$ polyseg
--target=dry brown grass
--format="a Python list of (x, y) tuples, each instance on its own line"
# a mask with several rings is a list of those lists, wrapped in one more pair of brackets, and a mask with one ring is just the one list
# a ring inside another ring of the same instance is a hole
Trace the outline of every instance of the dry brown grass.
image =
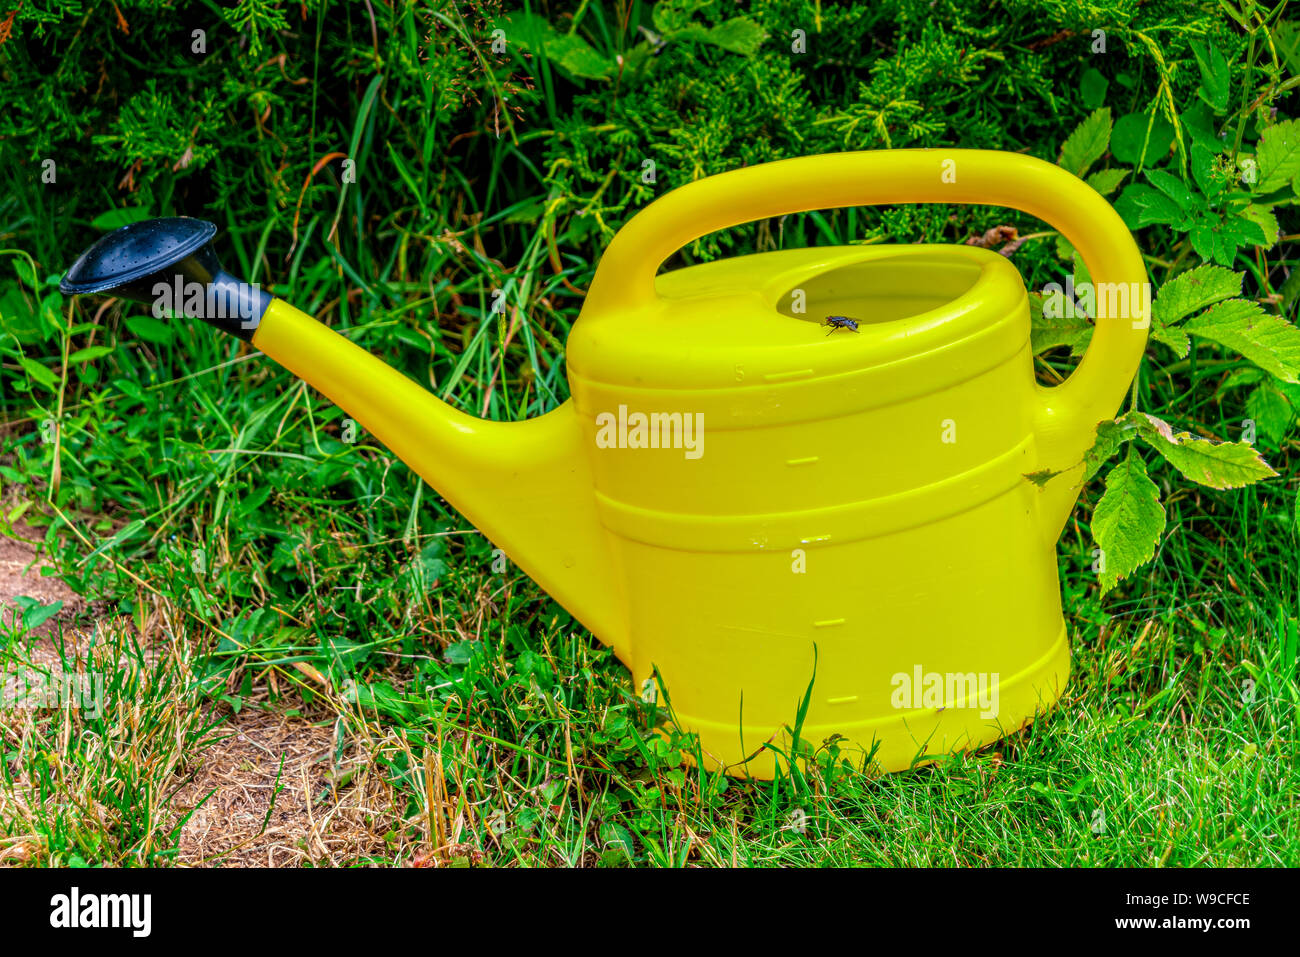
[[(382, 860), (392, 855), (385, 833), (402, 831), (392, 811), (393, 791), (364, 752), (333, 764), (333, 732), (329, 726), (294, 716), (246, 709), (228, 719), (224, 739), (205, 749), (198, 768), (172, 799), (172, 812), (181, 815), (194, 810), (180, 833), (178, 863), (190, 865), (252, 866), (343, 865), (374, 858)], [(334, 781), (347, 781), (336, 789)]]
[[(22, 526), (0, 541), (0, 633), (17, 635), (0, 653), (4, 669), (61, 669), (95, 673), (110, 669), (137, 668), (141, 699), (106, 701), (112, 732), (87, 747), (82, 716), (75, 711), (0, 707), (0, 734), (9, 753), (10, 781), (0, 780), (0, 865), (65, 864), (45, 835), (51, 820), (69, 821), (88, 831), (102, 831), (102, 845), (111, 846), (115, 832), (126, 830), (121, 806), (146, 801), (154, 824), (143, 845), (156, 852), (174, 843), (173, 862), (188, 866), (332, 866), (416, 858), (425, 815), (417, 815), (414, 830), (394, 809), (399, 800), (376, 758), (401, 747), (392, 739), (360, 746), (353, 737), (346, 752), (335, 761), (335, 726), (339, 716), (320, 704), (306, 717), (289, 712), (285, 696), (272, 701), (263, 687), (236, 713), (198, 693), (190, 666), (194, 644), (185, 623), (158, 602), (139, 630), (129, 619), (93, 615), (95, 609), (55, 576), (42, 575), (36, 531)], [(65, 603), (59, 614), (28, 634), (18, 632), (15, 595)], [(145, 696), (159, 689), (166, 674), (165, 699), (154, 703), (148, 734), (139, 732)], [(222, 718), (198, 751), (176, 746), (218, 716)], [(42, 761), (53, 761), (44, 783), (55, 782), (53, 792), (43, 794), (32, 768)], [(143, 779), (127, 785), (113, 770), (126, 765)]]

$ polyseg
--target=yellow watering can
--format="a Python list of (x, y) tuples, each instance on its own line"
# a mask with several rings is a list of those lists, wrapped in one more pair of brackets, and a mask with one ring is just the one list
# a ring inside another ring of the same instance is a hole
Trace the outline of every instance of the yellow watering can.
[[(1145, 349), (1149, 299), (1143, 262), (1123, 222), (1099, 194), (1059, 167), (1019, 154), (962, 150), (901, 150), (820, 155), (751, 167), (696, 181), (655, 201), (619, 231), (604, 255), (566, 349), (572, 398), (548, 414), (520, 423), (486, 421), (461, 413), (311, 317), (224, 272), (208, 245), (216, 227), (188, 218), (133, 223), (107, 235), (78, 258), (61, 285), (69, 293), (105, 292), (174, 307), (241, 336), (332, 399), (417, 472), (618, 655), (645, 695), (666, 693), (679, 723), (698, 734), (708, 764), (764, 778), (774, 773), (774, 749), (791, 754), (793, 726), (815, 751), (831, 740), (842, 757), (894, 771), (933, 755), (984, 745), (1021, 726), (1060, 695), (1070, 670), (1054, 545), (1072, 507), (1096, 423), (1115, 414)], [(1029, 308), (1021, 276), (1005, 257), (971, 246), (858, 246), (765, 252), (655, 275), (672, 252), (714, 230), (809, 209), (899, 202), (978, 203), (1017, 208), (1055, 225), (1081, 251), (1099, 295), (1091, 347), (1072, 376), (1054, 389), (1036, 385), (1032, 369)], [(1024, 476), (1047, 469), (1062, 473), (1040, 487)]]

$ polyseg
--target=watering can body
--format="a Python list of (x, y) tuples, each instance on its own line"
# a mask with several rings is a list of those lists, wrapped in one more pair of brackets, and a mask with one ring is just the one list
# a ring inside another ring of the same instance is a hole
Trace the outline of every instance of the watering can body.
[[(1024, 477), (1039, 468), (1028, 303), (1019, 275), (1004, 257), (975, 247), (866, 247), (771, 252), (688, 268), (659, 277), (659, 309), (574, 333), (568, 349), (574, 411), (591, 454), (597, 510), (624, 593), (627, 635), (620, 653), (639, 682), (656, 672), (679, 723), (700, 733), (704, 754), (718, 765), (767, 773), (777, 750), (789, 754), (797, 715), (807, 698), (799, 739), (815, 748), (832, 739), (840, 751), (897, 771), (918, 758), (996, 739), (1054, 700), (1066, 681), (1069, 658), (1057, 583), (1054, 535), (1046, 530), (1039, 489)], [(615, 419), (647, 423), (650, 441), (614, 442), (599, 433)], [(668, 441), (678, 418), (697, 417), (692, 447)], [(817, 327), (826, 315), (858, 317), (858, 332)], [(972, 686), (953, 698), (948, 676)], [(673, 331), (688, 328), (689, 350)]]
[[(547, 415), (522, 423), (487, 422), (453, 410), (363, 350), (280, 300), (272, 300), (251, 331), (251, 343), (327, 394), (415, 469), (615, 652), (630, 669), (637, 691), (655, 695), (682, 727), (698, 733), (705, 763), (737, 773), (770, 777), (781, 754), (804, 761), (815, 751), (894, 772), (951, 750), (978, 747), (1020, 727), (1057, 699), (1069, 678), (1069, 648), (1061, 609), (1055, 543), (1075, 498), (1096, 423), (1115, 414), (1147, 339), (1146, 275), (1130, 235), (1103, 198), (1059, 168), (1025, 156), (981, 151), (911, 150), (838, 154), (778, 162), (705, 179), (667, 195), (633, 218), (608, 247), (566, 348), (572, 399)], [(973, 246), (860, 246), (767, 252), (656, 274), (670, 253), (712, 230), (801, 210), (888, 202), (984, 203), (1022, 208), (1061, 229), (1081, 251), (1096, 285), (1113, 287), (1086, 356), (1068, 381), (1051, 389), (1035, 383), (1028, 300), (1020, 275), (1006, 258)], [(857, 330), (823, 325), (830, 315), (854, 318)], [(1054, 472), (1045, 484), (1026, 476)]]

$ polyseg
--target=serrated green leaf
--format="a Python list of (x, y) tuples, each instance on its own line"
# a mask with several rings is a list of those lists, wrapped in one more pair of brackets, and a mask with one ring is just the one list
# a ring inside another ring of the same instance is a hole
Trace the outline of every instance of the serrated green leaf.
[(1109, 144), (1112, 122), (1109, 108), (1103, 107), (1096, 110), (1073, 131), (1063, 145), (1060, 165), (1075, 175), (1082, 178), (1094, 162), (1104, 155)]
[(1244, 275), (1216, 265), (1206, 264), (1197, 267), (1181, 274), (1161, 286), (1152, 308), (1152, 318), (1167, 325), (1173, 325), (1191, 314), (1216, 302), (1241, 294)]
[(1180, 210), (1187, 213), (1205, 206), (1204, 202), (1190, 190), (1182, 180), (1162, 170), (1151, 170), (1146, 173), (1149, 182), (1176, 203)]
[(1166, 515), (1159, 498), (1159, 489), (1149, 476), (1142, 460), (1131, 445), (1127, 454), (1106, 476), (1106, 489), (1094, 512), (1091, 527), (1094, 538), (1103, 555), (1104, 565), (1100, 577), (1102, 593), (1110, 591), (1117, 583), (1154, 557), (1155, 548), (1165, 527)]
[(1189, 239), (1198, 256), (1203, 260), (1215, 262), (1221, 262), (1226, 266), (1232, 264), (1233, 256), (1220, 241), (1217, 233), (1207, 224), (1200, 224), (1189, 230)]
[(1151, 338), (1169, 347), (1180, 358), (1186, 357), (1190, 350), (1190, 340), (1187, 334), (1179, 327), (1167, 326), (1153, 320), (1150, 329)]
[(1234, 350), (1264, 370), (1289, 383), (1300, 382), (1300, 330), (1280, 317), (1266, 313), (1257, 303), (1239, 299), (1231, 299), (1217, 304), (1186, 322), (1182, 328), (1187, 332)]
[(1270, 383), (1266, 381), (1255, 388), (1247, 397), (1245, 406), (1246, 414), (1255, 424), (1258, 433), (1266, 438), (1272, 446), (1277, 447), (1285, 436), (1294, 416), (1294, 412), (1290, 403), (1285, 395)]
[(1116, 204), (1116, 208), (1130, 228), (1136, 229), (1150, 224), (1176, 224), (1185, 221), (1186, 215), (1173, 200), (1154, 188), (1140, 184), (1131, 184), (1125, 188)]
[(1046, 296), (1036, 293), (1030, 294), (1031, 308), (1031, 348), (1034, 353), (1040, 353), (1058, 346), (1069, 346), (1073, 356), (1083, 355), (1090, 341), (1094, 326), (1079, 309), (1066, 307), (1065, 296), (1063, 292), (1053, 292)]
[(1094, 443), (1085, 454), (1083, 484), (1091, 480), (1104, 464), (1135, 434), (1133, 429), (1116, 420), (1106, 420), (1096, 425)]
[(1175, 432), (1169, 424), (1154, 416), (1141, 412), (1127, 414), (1122, 420), (1136, 426), (1138, 434), (1187, 479), (1202, 485), (1217, 489), (1239, 488), (1278, 475), (1261, 457), (1257, 449), (1245, 442), (1217, 442), (1193, 436), (1187, 432)]
[(1300, 173), (1300, 120), (1288, 120), (1266, 128), (1261, 134), (1256, 154), (1256, 161), (1258, 165), (1258, 178), (1253, 190), (1261, 195), (1281, 188)]
[(1264, 245), (1267, 250), (1276, 244), (1280, 234), (1278, 223), (1275, 215), (1269, 207), (1256, 204), (1245, 206), (1239, 215), (1258, 225), (1264, 236)]
[(616, 64), (599, 53), (579, 35), (560, 33), (541, 15), (530, 13), (517, 13), (512, 15), (512, 21), (507, 30), (513, 41), (522, 47), (536, 51), (543, 51), (548, 59), (571, 76), (580, 79), (607, 79), (616, 69)]
[(767, 35), (761, 25), (746, 17), (737, 17), (715, 25), (703, 37), (704, 41), (725, 50), (745, 55), (753, 55), (761, 46)]
[(578, 78), (602, 80), (607, 79), (616, 72), (617, 67), (615, 63), (600, 54), (578, 35), (563, 35), (547, 45), (547, 54), (551, 60), (571, 75)]
[(1221, 219), (1202, 218), (1191, 225), (1189, 237), (1196, 252), (1204, 259), (1229, 267), (1233, 265), (1238, 248), (1244, 245), (1263, 245), (1267, 239), (1258, 224), (1237, 214), (1230, 214)]
[(1194, 142), (1191, 148), (1191, 168), (1194, 180), (1198, 188), (1203, 195), (1211, 198), (1216, 197), (1223, 192), (1227, 185), (1223, 177), (1217, 173), (1215, 163), (1214, 154), (1201, 144)]
[(1157, 224), (1178, 225), (1183, 224), (1186, 219), (1185, 211), (1178, 206), (1176, 202), (1158, 191), (1152, 190), (1150, 194), (1143, 194), (1144, 206), (1140, 212), (1137, 221), (1139, 226), (1153, 225)]
[(1089, 186), (1103, 196), (1111, 194), (1121, 184), (1123, 180), (1131, 171), (1125, 168), (1114, 168), (1098, 171), (1089, 175), (1086, 180)]

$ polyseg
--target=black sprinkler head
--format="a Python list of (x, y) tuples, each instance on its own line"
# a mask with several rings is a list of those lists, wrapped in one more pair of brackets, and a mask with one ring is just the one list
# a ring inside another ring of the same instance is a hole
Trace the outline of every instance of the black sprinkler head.
[(63, 294), (105, 294), (154, 305), (156, 316), (166, 311), (199, 319), (249, 341), (273, 297), (259, 288), (244, 282), (225, 271), (210, 244), (218, 229), (214, 224), (190, 217), (171, 217), (134, 222), (107, 233), (78, 257), (59, 284)]

